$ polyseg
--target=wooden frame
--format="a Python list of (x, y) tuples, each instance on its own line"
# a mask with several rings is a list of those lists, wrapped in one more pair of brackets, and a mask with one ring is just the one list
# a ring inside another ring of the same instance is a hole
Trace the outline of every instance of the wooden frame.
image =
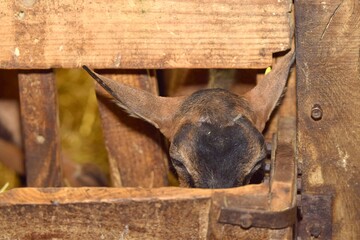
[[(251, 209), (273, 212), (294, 208), (296, 197), (296, 178), (295, 161), (290, 141), (279, 131), (279, 151), (272, 151), (281, 157), (274, 158), (271, 180), (266, 183), (225, 190), (213, 190), (170, 188), (48, 188), (59, 186), (59, 146), (57, 138), (57, 122), (56, 93), (51, 72), (38, 72), (33, 69), (72, 68), (87, 64), (94, 68), (199, 68), (225, 67), (230, 68), (264, 68), (272, 64), (272, 53), (288, 49), (291, 41), (291, 2), (271, 0), (242, 1), (240, 6), (237, 1), (139, 1), (96, 1), (89, 3), (80, 2), (75, 5), (68, 0), (60, 2), (22, 1), (0, 3), (0, 41), (4, 49), (0, 54), (0, 69), (30, 69), (19, 76), (21, 105), (27, 155), (27, 181), (32, 188), (13, 189), (0, 195), (0, 223), (1, 237), (22, 239), (55, 238), (65, 239), (120, 238), (168, 239), (170, 235), (179, 239), (232, 239), (242, 237), (252, 239), (280, 238), (291, 239), (293, 230), (291, 225), (276, 229), (254, 227), (247, 229), (234, 225), (217, 222), (222, 208)], [(111, 103), (101, 100), (100, 109), (107, 147), (110, 155), (112, 181), (115, 186), (156, 187), (165, 185), (166, 167), (159, 137), (147, 138), (133, 131), (131, 125), (119, 123), (113, 113)], [(156, 93), (156, 79), (137, 71), (129, 72), (115, 70), (108, 73), (132, 85)], [(141, 139), (142, 143), (139, 149), (149, 155), (156, 151), (150, 158), (139, 158), (135, 161), (126, 161), (120, 157), (128, 154), (131, 149), (115, 147), (120, 142), (134, 142)], [(137, 176), (145, 174), (146, 169), (153, 173), (153, 178), (133, 179)], [(140, 131), (147, 129), (153, 137), (159, 134), (143, 124)], [(282, 175), (279, 166), (284, 166), (291, 174), (287, 176)], [(33, 160), (43, 168), (37, 174)], [(118, 133), (126, 134), (127, 139), (120, 140)], [(36, 148), (41, 154), (33, 155), (31, 148)], [(291, 150), (285, 156), (280, 154), (284, 149)], [(15, 229), (13, 222), (22, 223)], [(141, 162), (142, 168), (135, 168)], [(117, 124), (115, 132), (112, 127)], [(135, 169), (132, 174), (126, 174)]]
[[(74, 68), (86, 64), (97, 69), (204, 68), (264, 68), (271, 65), (273, 53), (289, 48), (291, 30), (294, 26), (291, 19), (291, 1), (263, 0), (227, 1), (120, 1), (115, 3), (111, 0), (73, 3), (68, 1), (1, 1), (0, 6), (0, 69), (28, 69), (19, 75), (23, 122), (27, 149), (35, 147), (38, 152), (37, 156), (27, 150), (27, 176), (29, 185), (40, 188), (28, 188), (16, 189), (0, 194), (0, 226), (1, 238), (31, 239), (69, 238), (74, 239), (94, 238), (129, 238), (168, 239), (170, 235), (185, 239), (233, 239), (237, 238), (254, 239), (292, 239), (292, 227), (281, 229), (256, 228), (244, 229), (235, 225), (219, 223), (218, 218), (223, 207), (258, 209), (266, 211), (279, 211), (295, 206), (296, 176), (295, 160), (288, 166), (292, 175), (276, 178), (279, 165), (275, 165), (271, 183), (224, 190), (212, 190), (169, 188), (144, 189), (130, 188), (42, 188), (59, 186), (59, 171), (56, 108), (56, 93), (53, 87), (51, 68)], [(358, 145), (360, 133), (358, 121), (359, 111), (359, 44), (360, 40), (359, 15), (359, 3), (355, 0), (344, 1), (334, 0), (320, 2), (299, 0), (295, 1), (297, 46), (297, 103), (296, 152), (302, 174), (302, 194), (332, 196), (332, 232), (323, 233), (310, 222), (302, 223), (305, 233), (304, 238), (331, 236), (335, 239), (358, 239), (360, 231), (358, 224), (360, 213), (356, 204), (360, 194), (357, 170), (360, 166)], [(290, 146), (291, 137), (281, 131), (294, 122), (295, 109), (291, 109), (290, 116), (280, 110), (278, 114), (286, 119), (280, 118), (279, 137), (279, 146)], [(121, 181), (126, 177), (113, 167), (113, 181), (115, 186), (144, 186), (144, 182)], [(144, 86), (141, 73), (137, 72), (135, 78), (128, 82), (156, 93), (156, 85)], [(155, 162), (160, 166), (156, 175), (163, 175), (165, 166), (160, 151), (156, 157), (147, 161), (148, 166)], [(128, 142), (135, 138), (127, 126), (119, 126), (121, 131), (129, 131)], [(44, 167), (38, 174), (35, 164), (38, 158)], [(104, 120), (109, 113), (105, 105), (100, 107)], [(144, 141), (158, 151), (158, 139), (154, 142)], [(160, 180), (149, 185), (160, 186), (167, 184)], [(107, 141), (109, 152), (113, 141), (110, 136)], [(34, 138), (31, 129), (42, 134)], [(30, 113), (31, 107), (35, 105), (45, 112), (35, 109)], [(119, 77), (119, 70), (111, 72)], [(277, 156), (276, 161), (285, 160)], [(38, 124), (45, 120), (46, 125)]]

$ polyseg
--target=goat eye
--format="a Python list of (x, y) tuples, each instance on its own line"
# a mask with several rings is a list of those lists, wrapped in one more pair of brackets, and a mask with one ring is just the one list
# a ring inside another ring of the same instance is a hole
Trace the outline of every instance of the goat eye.
[(175, 167), (177, 167), (185, 169), (185, 168), (184, 164), (180, 161), (176, 159), (172, 159), (172, 162)]
[(183, 163), (180, 161), (176, 159), (171, 158), (172, 163), (174, 167), (175, 167), (179, 178), (183, 179), (183, 180), (188, 186), (192, 188), (195, 187), (195, 183), (194, 180)]

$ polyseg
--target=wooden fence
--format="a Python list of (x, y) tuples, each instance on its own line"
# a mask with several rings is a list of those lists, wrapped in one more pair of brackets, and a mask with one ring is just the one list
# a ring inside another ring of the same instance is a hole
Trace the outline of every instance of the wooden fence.
[[(323, 239), (358, 239), (360, 211), (357, 207), (360, 191), (357, 171), (360, 167), (358, 144), (360, 140), (359, 110), (360, 96), (359, 66), (360, 22), (359, 4), (357, 0), (341, 1), (333, 0), (320, 2), (299, 0), (295, 2), (297, 53), (297, 91), (292, 94), (278, 113), (277, 134), (273, 141), (273, 149), (267, 181), (260, 184), (225, 190), (166, 188), (167, 167), (159, 133), (145, 123), (134, 122), (104, 101), (99, 101), (103, 130), (110, 163), (112, 183), (118, 188), (62, 188), (57, 100), (53, 68), (77, 68), (84, 64), (100, 70), (107, 69), (108, 75), (117, 80), (157, 94), (157, 77), (145, 78), (142, 69), (189, 68), (265, 68), (272, 64), (272, 54), (289, 48), (294, 27), (292, 1), (264, 0), (226, 1), (146, 1), (51, 1), (0, 1), (0, 68), (7, 71), (18, 70), (21, 117), (25, 147), (27, 188), (13, 189), (0, 195), (0, 239), (292, 239), (298, 235), (305, 239), (316, 237)], [(301, 199), (301, 195), (330, 195), (330, 227), (308, 213), (308, 206), (304, 205), (303, 222), (295, 223), (297, 195)], [(297, 96), (297, 110), (293, 105)], [(133, 131), (134, 126), (144, 132)], [(294, 81), (289, 89), (295, 90)]]

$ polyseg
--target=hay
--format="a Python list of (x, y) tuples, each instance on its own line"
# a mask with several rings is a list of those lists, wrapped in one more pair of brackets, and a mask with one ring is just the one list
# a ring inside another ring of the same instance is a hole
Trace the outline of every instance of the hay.
[(0, 162), (0, 188), (1, 188), (6, 185), (7, 185), (7, 189), (11, 189), (17, 187), (21, 186), (19, 178), (16, 173), (16, 172), (10, 169), (5, 166)]
[(93, 163), (98, 165), (107, 175), (109, 171), (108, 167), (107, 154), (104, 143), (101, 127), (93, 80), (81, 70), (77, 69), (66, 70), (62, 69), (55, 71), (58, 90), (59, 115), (60, 121), (60, 130), (62, 149), (63, 153), (72, 160), (78, 163)]

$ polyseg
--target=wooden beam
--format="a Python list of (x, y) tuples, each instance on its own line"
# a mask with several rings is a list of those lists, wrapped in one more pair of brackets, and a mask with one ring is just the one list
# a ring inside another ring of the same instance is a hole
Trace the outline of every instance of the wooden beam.
[[(99, 107), (106, 148), (107, 148), (109, 157), (111, 177), (114, 186), (133, 187), (159, 187), (167, 185), (167, 159), (163, 147), (163, 140), (159, 131), (154, 127), (142, 120), (132, 117), (115, 104), (112, 98), (102, 88), (97, 85)], [(157, 78), (144, 71), (132, 71), (116, 70), (118, 71), (104, 72), (102, 75), (128, 85), (147, 91), (158, 94)]]
[[(358, 0), (343, 1), (339, 0), (323, 1), (315, 1), (297, 0), (295, 5), (296, 11), (297, 53), (297, 114), (298, 118), (297, 133), (297, 143), (298, 161), (302, 163), (303, 181), (303, 189), (305, 193), (329, 194), (333, 196), (332, 239), (358, 239), (360, 235), (360, 218), (359, 200), (360, 192), (360, 179), (358, 169), (360, 169), (360, 147), (360, 127), (359, 123), (360, 109), (360, 69), (359, 59), (360, 37), (360, 6)], [(313, 107), (318, 104), (318, 109)]]
[[(157, 189), (153, 190), (149, 189), (84, 188), (36, 189), (27, 189), (12, 190), (0, 196), (0, 228), (3, 238), (14, 239), (137, 239), (167, 239), (177, 236), (181, 239), (205, 239), (206, 232), (202, 230), (207, 228), (207, 217), (210, 207), (210, 194), (198, 191), (186, 192), (184, 196), (180, 190)], [(14, 228), (14, 222), (20, 223)], [(25, 205), (20, 204), (22, 201)]]
[(215, 1), (172, 1), (157, 0), (153, 1), (75, 1), (69, 0), (52, 2), (36, 1), (0, 1), (0, 8), (0, 68), (74, 68), (86, 64), (94, 68), (221, 68), (265, 68), (271, 64), (273, 52), (282, 51), (290, 47), (290, 26), (289, 13), (292, 1), (264, 0), (254, 0), (232, 1), (221, 0)]
[[(129, 188), (50, 188), (40, 189), (28, 188), (11, 190), (0, 195), (0, 230), (4, 239), (46, 239), (50, 238), (65, 239), (179, 239), (207, 239), (209, 235), (213, 236), (213, 228), (216, 228), (217, 236), (230, 239), (234, 236), (242, 236), (246, 239), (268, 239), (268, 234), (274, 230), (253, 228), (248, 230), (233, 225), (216, 223), (210, 224), (209, 215), (213, 214), (216, 222), (218, 211), (212, 212), (212, 197), (215, 192), (221, 201), (229, 194), (228, 203), (232, 205), (241, 204), (246, 207), (260, 203), (265, 207), (268, 197), (268, 189), (263, 185), (254, 185), (239, 188), (223, 190), (168, 188), (139, 189)], [(13, 222), (17, 223), (15, 228)]]
[[(297, 205), (296, 200), (297, 188), (296, 183), (297, 177), (296, 173), (295, 148), (296, 124), (296, 119), (294, 116), (284, 117), (283, 113), (289, 114), (294, 107), (292, 104), (292, 97), (295, 96), (290, 93), (288, 99), (282, 107), (278, 114), (277, 139), (275, 147), (273, 142), (272, 148), (276, 148), (276, 155), (275, 160), (274, 175), (271, 181), (271, 186), (272, 192), (270, 200), (270, 205), (272, 210), (279, 210), (291, 207)], [(271, 232), (271, 239), (294, 239), (294, 225), (277, 231)], [(279, 191), (279, 189), (286, 189), (286, 191)], [(286, 165), (286, 169), (282, 168)], [(294, 74), (292, 79), (295, 79)], [(295, 90), (294, 88), (289, 90)]]
[(54, 76), (52, 72), (41, 72), (33, 73), (29, 72), (19, 74), (19, 84), (20, 102), (21, 118), (23, 134), (23, 139), (25, 150), (25, 160), (27, 185), (33, 187), (56, 187), (62, 185), (62, 180), (60, 158), (60, 145), (58, 125), (58, 116), (57, 95)]

